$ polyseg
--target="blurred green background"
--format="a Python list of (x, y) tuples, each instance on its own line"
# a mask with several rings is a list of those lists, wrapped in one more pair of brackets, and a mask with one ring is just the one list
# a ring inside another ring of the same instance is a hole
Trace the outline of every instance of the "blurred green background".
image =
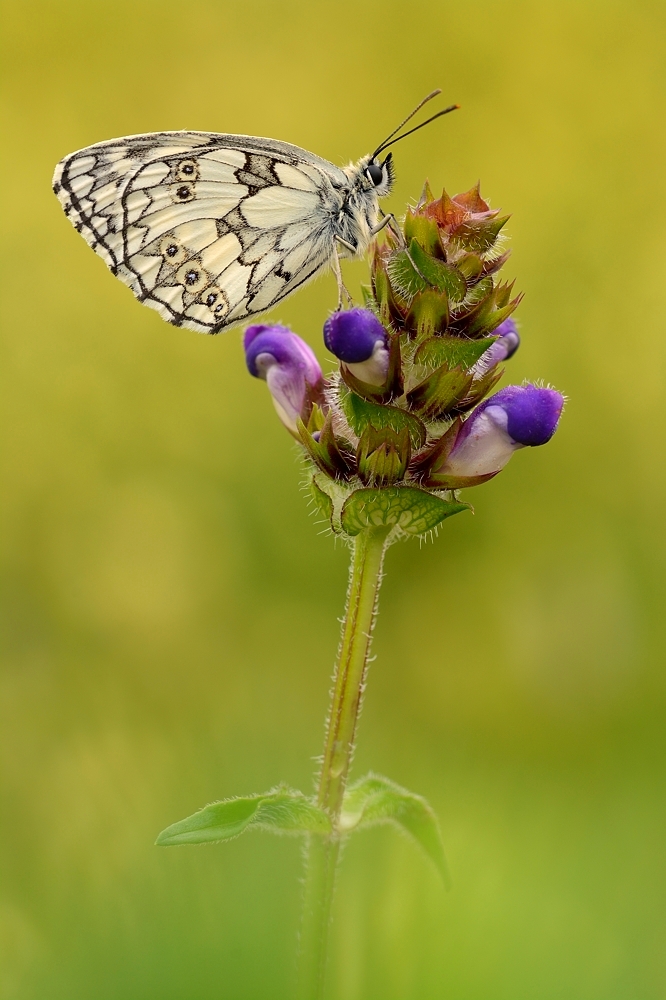
[[(347, 848), (337, 897), (330, 988), (331, 1000), (655, 1000), (666, 996), (664, 653), (664, 367), (666, 8), (659, 0), (455, 3), (443, 0), (317, 3), (24, 0), (3, 5), (4, 235), (2, 240), (4, 395), (3, 557), (6, 664), (3, 673), (2, 1000), (288, 1000), (292, 988), (301, 860), (298, 842), (255, 834), (221, 847), (165, 851), (152, 847), (159, 830), (215, 798), (266, 790), (280, 780), (308, 790), (318, 752), (346, 582), (347, 554), (308, 519), (295, 447), (275, 417), (264, 385), (246, 375), (238, 331), (212, 339), (170, 327), (134, 300), (68, 224), (49, 188), (53, 166), (64, 154), (99, 140), (142, 131), (185, 128), (273, 135), (343, 164), (367, 152), (435, 85), (463, 109), (395, 148), (399, 180), (390, 204), (399, 214), (429, 176), (434, 189), (464, 190), (479, 178), (493, 205), (512, 212), (510, 273), (527, 295), (519, 311), (524, 345), (510, 365), (510, 381), (543, 377), (571, 397), (560, 431), (549, 447), (519, 454), (500, 478), (466, 495), (477, 511), (448, 522), (434, 545), (403, 544), (390, 551), (355, 775), (372, 768), (427, 796), (439, 814), (456, 885), (447, 896), (422, 856), (389, 829), (360, 834)], [(306, 337), (325, 361), (320, 330), (336, 294), (331, 276), (308, 287), (273, 314)], [(355, 290), (368, 272), (359, 262), (345, 269)]]

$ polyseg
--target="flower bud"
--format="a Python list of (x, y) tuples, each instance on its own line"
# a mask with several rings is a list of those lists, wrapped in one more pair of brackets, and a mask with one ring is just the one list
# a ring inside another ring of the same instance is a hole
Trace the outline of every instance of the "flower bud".
[(507, 318), (490, 334), (498, 338), (484, 353), (475, 366), (476, 374), (481, 377), (498, 364), (512, 357), (520, 346), (520, 340), (515, 321), (511, 318)]
[(288, 328), (278, 325), (271, 326), (255, 325), (247, 328), (244, 335), (244, 346), (247, 366), (250, 374), (265, 380), (271, 393), (278, 416), (292, 434), (298, 438), (297, 421), (299, 417), (306, 423), (314, 400), (323, 401), (323, 378), (321, 369), (311, 348)]
[(356, 378), (368, 384), (381, 385), (386, 381), (389, 363), (388, 338), (383, 326), (375, 314), (369, 310), (361, 308), (353, 308), (349, 310), (336, 312), (329, 317), (324, 326), (324, 342), (329, 351), (342, 361)]
[(514, 452), (522, 447), (544, 445), (556, 430), (565, 399), (557, 390), (528, 385), (506, 387), (479, 405), (461, 426), (454, 443), (441, 467), (433, 469), (436, 474), (462, 478), (492, 475), (501, 470), (507, 463)]

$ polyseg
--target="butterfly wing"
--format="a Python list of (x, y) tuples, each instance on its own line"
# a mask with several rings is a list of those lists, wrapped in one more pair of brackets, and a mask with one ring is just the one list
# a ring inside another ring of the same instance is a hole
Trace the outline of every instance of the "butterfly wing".
[(53, 188), (71, 222), (117, 277), (127, 284), (139, 300), (156, 309), (166, 321), (201, 332), (215, 333), (271, 307), (329, 264), (334, 248), (333, 221), (342, 201), (339, 190), (348, 181), (342, 170), (296, 146), (270, 139), (209, 133), (169, 132), (127, 137), (94, 145), (67, 156), (56, 166)]

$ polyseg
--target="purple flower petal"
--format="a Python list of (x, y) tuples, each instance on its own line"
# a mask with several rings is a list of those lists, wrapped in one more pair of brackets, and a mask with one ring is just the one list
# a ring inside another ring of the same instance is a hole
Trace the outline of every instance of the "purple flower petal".
[(515, 321), (511, 316), (505, 320), (493, 331), (492, 335), (498, 337), (499, 341), (495, 342), (505, 345), (506, 352), (503, 359), (506, 360), (513, 356), (520, 344), (520, 339)]
[(378, 341), (386, 348), (388, 340), (384, 327), (374, 313), (369, 310), (361, 308), (355, 308), (335, 313), (328, 318), (324, 326), (324, 341), (328, 350), (341, 360), (348, 364), (354, 364), (366, 361), (371, 357)]
[(520, 339), (515, 322), (512, 318), (508, 318), (493, 331), (492, 335), (498, 338), (481, 357), (477, 363), (476, 369), (480, 377), (498, 364), (511, 358), (517, 350), (520, 344)]
[(356, 308), (347, 311), (334, 313), (326, 322), (324, 328), (324, 340), (327, 347), (334, 355), (344, 362), (353, 375), (360, 380), (373, 385), (383, 385), (386, 379), (389, 363), (388, 338), (383, 326), (374, 313), (366, 309)]
[(557, 427), (564, 403), (564, 396), (555, 390), (528, 384), (524, 386), (509, 386), (501, 390), (483, 403), (476, 412), (491, 406), (501, 407), (506, 414), (506, 430), (513, 441), (524, 446), (538, 446), (547, 443), (553, 435)]
[(556, 430), (564, 402), (563, 396), (555, 390), (526, 385), (506, 387), (479, 405), (465, 421), (448, 456), (439, 468), (432, 470), (439, 474), (467, 477), (491, 474), (501, 470), (516, 450), (526, 446), (539, 446), (550, 440)]
[(251, 374), (257, 377), (265, 377), (256, 369), (256, 359), (259, 354), (266, 353), (271, 354), (278, 364), (296, 368), (302, 371), (306, 380), (313, 385), (322, 380), (322, 372), (314, 353), (307, 343), (286, 327), (279, 325), (256, 325), (246, 328), (244, 335), (244, 345), (247, 367)]
[(304, 341), (286, 327), (276, 325), (272, 326), (256, 325), (247, 328), (244, 335), (244, 346), (247, 366), (250, 373), (266, 381), (279, 417), (292, 434), (297, 435), (297, 418), (306, 418), (312, 401), (317, 395), (321, 396), (323, 380), (322, 371), (312, 350)]

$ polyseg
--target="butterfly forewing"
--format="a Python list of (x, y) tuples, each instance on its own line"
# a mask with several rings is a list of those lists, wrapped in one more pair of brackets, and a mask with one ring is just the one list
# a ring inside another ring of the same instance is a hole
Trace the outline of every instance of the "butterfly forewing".
[(54, 189), (71, 222), (115, 274), (130, 287), (139, 300), (156, 309), (170, 323), (214, 334), (238, 321), (268, 309), (329, 264), (333, 251), (333, 219), (340, 202), (335, 192), (348, 181), (343, 170), (291, 144), (245, 136), (174, 132), (129, 137), (88, 147), (63, 159), (54, 174)]

